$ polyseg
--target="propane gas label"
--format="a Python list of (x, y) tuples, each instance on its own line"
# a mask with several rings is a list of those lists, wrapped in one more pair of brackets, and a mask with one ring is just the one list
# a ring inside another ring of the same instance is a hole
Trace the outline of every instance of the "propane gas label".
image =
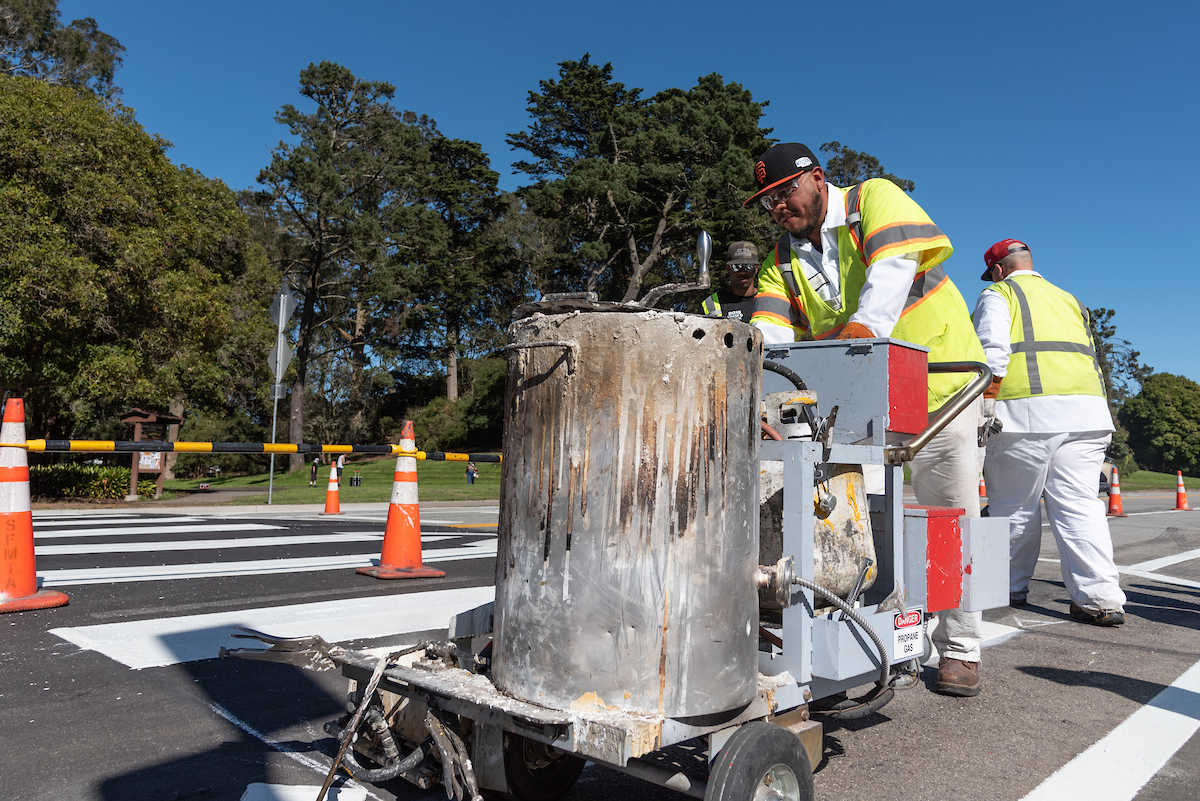
[(894, 636), (893, 662), (904, 661), (921, 657), (923, 653), (923, 625), (924, 617), (922, 608), (908, 609), (906, 614), (896, 613), (894, 619), (893, 638)]

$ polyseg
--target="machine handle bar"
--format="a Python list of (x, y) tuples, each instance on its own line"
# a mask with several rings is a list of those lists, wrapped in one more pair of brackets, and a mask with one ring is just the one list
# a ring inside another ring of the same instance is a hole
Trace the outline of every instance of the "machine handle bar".
[(919, 451), (935, 436), (939, 433), (991, 385), (993, 378), (992, 370), (983, 363), (963, 361), (965, 362), (949, 362), (929, 363), (928, 371), (932, 373), (977, 372), (978, 377), (952, 398), (922, 432), (906, 443), (902, 445), (885, 449), (885, 461), (891, 465), (899, 465), (912, 460)]

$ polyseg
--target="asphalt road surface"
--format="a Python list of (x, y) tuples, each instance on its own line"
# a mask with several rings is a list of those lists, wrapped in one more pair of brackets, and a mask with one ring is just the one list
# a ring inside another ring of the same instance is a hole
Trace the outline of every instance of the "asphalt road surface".
[[(269, 662), (214, 658), (221, 647), (246, 645), (230, 636), (238, 624), (286, 636), (315, 633), (349, 647), (402, 646), (444, 631), (449, 615), (492, 599), (496, 506), (422, 505), (424, 560), (448, 573), (442, 580), (378, 581), (353, 572), (379, 555), (386, 504), (348, 506), (339, 518), (321, 517), (316, 507), (178, 508), (156, 515), (128, 512), (34, 512), (38, 572), (45, 587), (62, 589), (72, 598), (65, 608), (0, 616), (4, 638), (0, 661), (0, 799), (20, 800), (315, 799), (336, 747), (321, 725), (341, 713), (347, 682), (335, 672), (316, 673)], [(1173, 493), (1125, 493), (1126, 518), (1110, 519), (1118, 565), (1122, 565), (1128, 625), (1110, 630), (1071, 621), (1049, 532), (1027, 607), (986, 612), (991, 640), (983, 655), (984, 692), (971, 700), (938, 696), (922, 685), (899, 693), (881, 714), (851, 723), (826, 722), (823, 757), (815, 773), (816, 797), (822, 801), (968, 798), (1181, 801), (1198, 797), (1200, 771), (1200, 513), (1172, 511)], [(685, 796), (589, 765), (568, 799), (679, 799)], [(331, 799), (444, 799), (444, 789), (420, 791), (400, 779), (373, 787), (342, 780)], [(703, 758), (696, 749), (679, 748), (667, 758), (703, 773)]]

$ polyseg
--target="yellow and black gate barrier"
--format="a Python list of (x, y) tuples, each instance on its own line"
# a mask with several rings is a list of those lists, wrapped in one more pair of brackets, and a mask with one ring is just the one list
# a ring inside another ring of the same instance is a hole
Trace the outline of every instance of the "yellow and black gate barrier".
[(0, 442), (0, 447), (12, 447), (23, 448), (29, 452), (114, 453), (159, 452), (194, 453), (289, 454), (365, 454), (415, 457), (419, 460), (448, 461), (502, 462), (501, 455), (405, 450), (399, 445), (330, 445), (282, 443), (175, 442), (149, 440), (135, 441), (108, 441), (35, 439), (22, 442), (6, 443)]

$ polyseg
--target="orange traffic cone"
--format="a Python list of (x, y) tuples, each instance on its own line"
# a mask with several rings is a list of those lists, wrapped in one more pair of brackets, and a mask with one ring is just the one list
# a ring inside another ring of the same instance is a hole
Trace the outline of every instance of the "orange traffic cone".
[(1176, 503), (1175, 510), (1188, 511), (1192, 510), (1188, 504), (1188, 500), (1181, 471), (1177, 471), (1177, 482)]
[(1119, 470), (1114, 466), (1112, 472), (1111, 486), (1109, 493), (1109, 501), (1108, 505), (1107, 516), (1124, 517), (1128, 516), (1123, 511), (1122, 506), (1119, 479)]
[(344, 513), (340, 513), (338, 477), (336, 464), (331, 463), (325, 508), (321, 515), (339, 515)]
[[(37, 589), (27, 453), (23, 448), (0, 448), (0, 528), (3, 532), (3, 547), (0, 553), (0, 613), (25, 611), (56, 607), (68, 604), (68, 595), (58, 591)], [(0, 441), (11, 443), (24, 443), (26, 439), (23, 399), (7, 400), (0, 429)]]
[(979, 484), (979, 497), (986, 497), (986, 490), (985, 479), (981, 474)]
[[(411, 456), (398, 456), (379, 566), (357, 568), (355, 572), (381, 579), (444, 577), (446, 572), (422, 565), (416, 459)], [(400, 443), (402, 450), (415, 451), (414, 427), (412, 421), (405, 421)]]

